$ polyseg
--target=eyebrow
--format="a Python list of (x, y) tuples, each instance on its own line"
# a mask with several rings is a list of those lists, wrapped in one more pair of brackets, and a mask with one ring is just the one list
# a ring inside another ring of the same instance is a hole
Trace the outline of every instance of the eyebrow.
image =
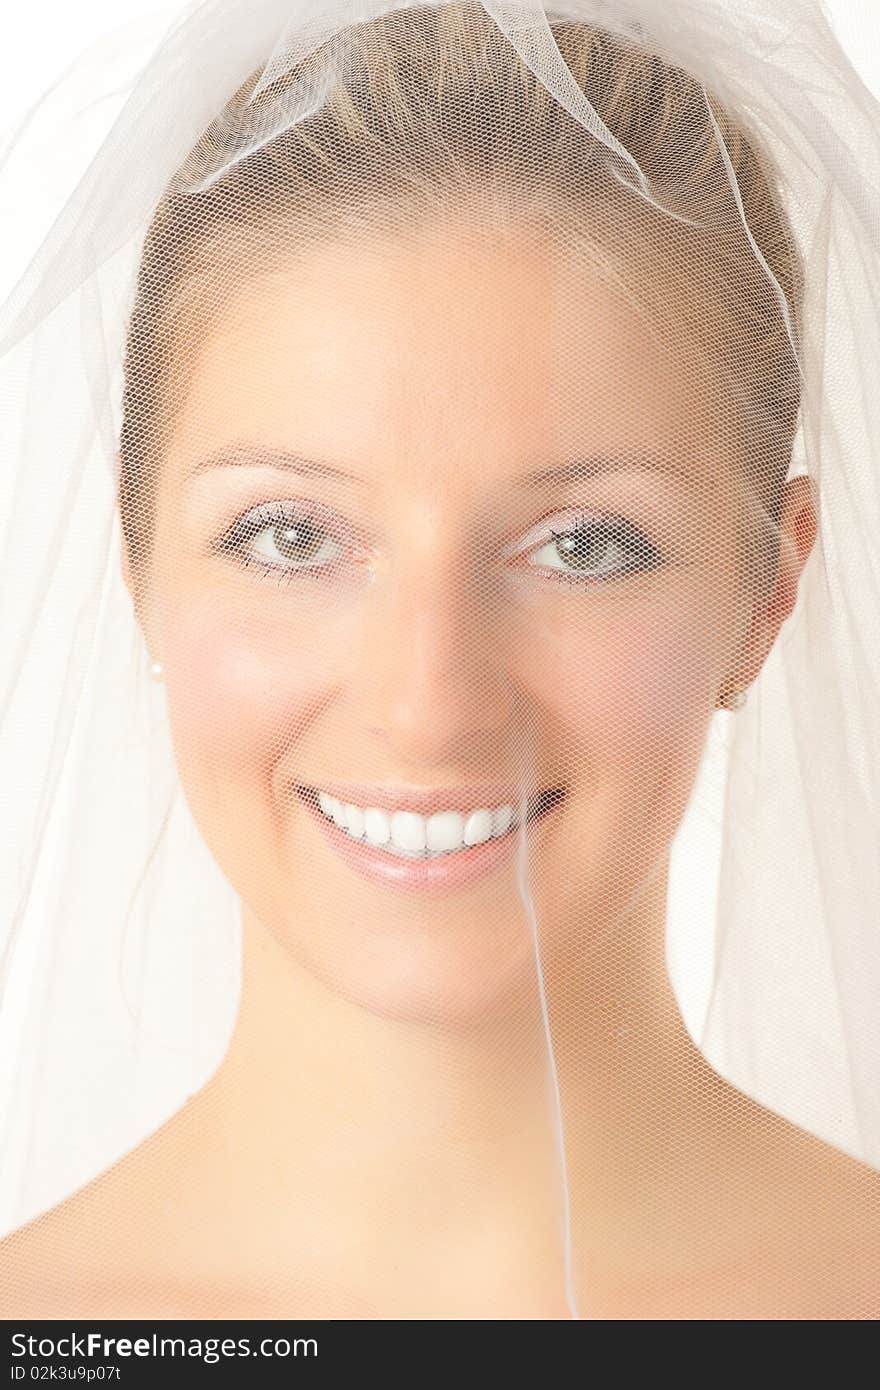
[(617, 455), (592, 455), (575, 458), (560, 465), (530, 471), (516, 480), (516, 486), (531, 487), (550, 482), (563, 483), (588, 479), (606, 472), (631, 471), (652, 471), (685, 477), (679, 465), (673, 459), (665, 459), (657, 455), (636, 451), (632, 451)]
[[(212, 469), (222, 467), (270, 467), (307, 476), (330, 476), (364, 487), (368, 481), (329, 462), (307, 458), (291, 451), (263, 444), (233, 443), (223, 446), (200, 459), (191, 471), (190, 476), (197, 476)], [(630, 451), (615, 455), (594, 455), (580, 456), (561, 464), (532, 470), (512, 480), (515, 487), (530, 488), (549, 483), (566, 483), (585, 480), (607, 472), (644, 471), (675, 475), (684, 480), (682, 470), (674, 460), (641, 451)]]
[(223, 446), (200, 459), (191, 470), (189, 476), (197, 476), (218, 467), (270, 467), (306, 475), (332, 476), (360, 486), (365, 485), (365, 480), (335, 465), (323, 461), (306, 458), (291, 451), (264, 444), (232, 443)]

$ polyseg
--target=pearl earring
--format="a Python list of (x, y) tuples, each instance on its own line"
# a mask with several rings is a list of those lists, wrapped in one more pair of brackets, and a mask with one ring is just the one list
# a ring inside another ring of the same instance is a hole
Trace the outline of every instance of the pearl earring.
[(150, 669), (150, 673), (152, 678), (157, 681), (162, 679), (163, 671), (163, 667), (161, 663), (157, 662), (152, 662)]

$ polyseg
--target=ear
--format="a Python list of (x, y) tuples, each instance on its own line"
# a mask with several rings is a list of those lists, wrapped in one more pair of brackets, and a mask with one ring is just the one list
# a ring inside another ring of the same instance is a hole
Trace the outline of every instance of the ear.
[(786, 482), (780, 525), (780, 544), (779, 565), (775, 587), (769, 598), (754, 614), (746, 660), (741, 668), (741, 680), (749, 685), (758, 674), (775, 642), (781, 627), (796, 606), (799, 581), (818, 534), (817, 510), (813, 481), (807, 476), (799, 476)]

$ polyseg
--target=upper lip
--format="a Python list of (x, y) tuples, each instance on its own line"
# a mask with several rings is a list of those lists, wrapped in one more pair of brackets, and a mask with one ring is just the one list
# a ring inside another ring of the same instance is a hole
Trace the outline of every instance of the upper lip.
[(540, 793), (553, 789), (551, 785), (525, 787), (514, 784), (486, 783), (430, 788), (368, 784), (339, 783), (323, 781), (313, 784), (300, 784), (301, 789), (325, 792), (343, 803), (350, 803), (365, 808), (374, 807), (388, 811), (405, 810), (427, 815), (443, 810), (470, 811), (483, 808), (492, 810), (507, 804), (518, 810), (524, 793), (530, 800)]

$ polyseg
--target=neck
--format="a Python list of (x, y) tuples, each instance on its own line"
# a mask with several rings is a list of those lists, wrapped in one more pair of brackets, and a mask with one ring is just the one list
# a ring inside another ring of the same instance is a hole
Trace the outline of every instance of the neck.
[[(543, 1000), (533, 981), (521, 1011), (467, 1030), (378, 1016), (322, 986), (252, 914), (243, 911), (243, 997), (232, 1040), (221, 1067), (193, 1100), (179, 1153), (187, 1157), (187, 1136), (196, 1130), (200, 1194), (217, 1228), (203, 1258), (216, 1259), (235, 1244), (240, 1278), (264, 1279), (274, 1262), (281, 1282), (294, 1262), (321, 1278), (360, 1283), (351, 1250), (370, 1252), (365, 1287), (394, 1306), (407, 1306), (408, 1290), (443, 1285), (439, 1301), (464, 1308), (485, 1306), (486, 1289), (497, 1291), (500, 1306), (532, 1308), (560, 1290), (563, 1217), (567, 1201), (577, 1286), (600, 1300), (604, 1272), (609, 1299), (620, 1269), (639, 1288), (696, 1270), (742, 1240), (740, 1213), (754, 1206), (755, 1147), (762, 1141), (753, 1108), (743, 1120), (743, 1097), (713, 1072), (686, 1034), (667, 977), (663, 953), (667, 879), (665, 865), (641, 893), (638, 907), (606, 933), (579, 937), (590, 944), (562, 964), (541, 946), (546, 984)], [(782, 1188), (767, 1178), (770, 1196)]]
[[(438, 1221), (442, 1226), (445, 1196), (467, 1170), (468, 1191), (500, 1191), (499, 1174), (558, 1170), (556, 1085), (561, 1097), (561, 1118), (569, 1142), (589, 1149), (591, 1136), (626, 1117), (624, 1144), (650, 1143), (662, 1117), (650, 1106), (633, 1113), (633, 1089), (673, 1100), (681, 1086), (683, 1030), (663, 966), (666, 875), (664, 871), (643, 895), (637, 912), (585, 955), (546, 975), (544, 1004), (533, 979), (516, 1014), (463, 1030), (375, 1015), (324, 986), (245, 908), (243, 915), (243, 978), (241, 1007), (230, 1049), (211, 1084), (212, 1111), (239, 1153), (244, 1131), (260, 1155), (295, 1155), (297, 1165), (312, 1163), (315, 1177), (332, 1170), (335, 1184), (396, 1186), (400, 1173), (416, 1163), (437, 1199)], [(589, 1160), (619, 1173), (620, 1157), (606, 1152)], [(590, 1119), (579, 1138), (577, 1117)], [(547, 1041), (547, 1024), (553, 1040), (552, 1060)]]

